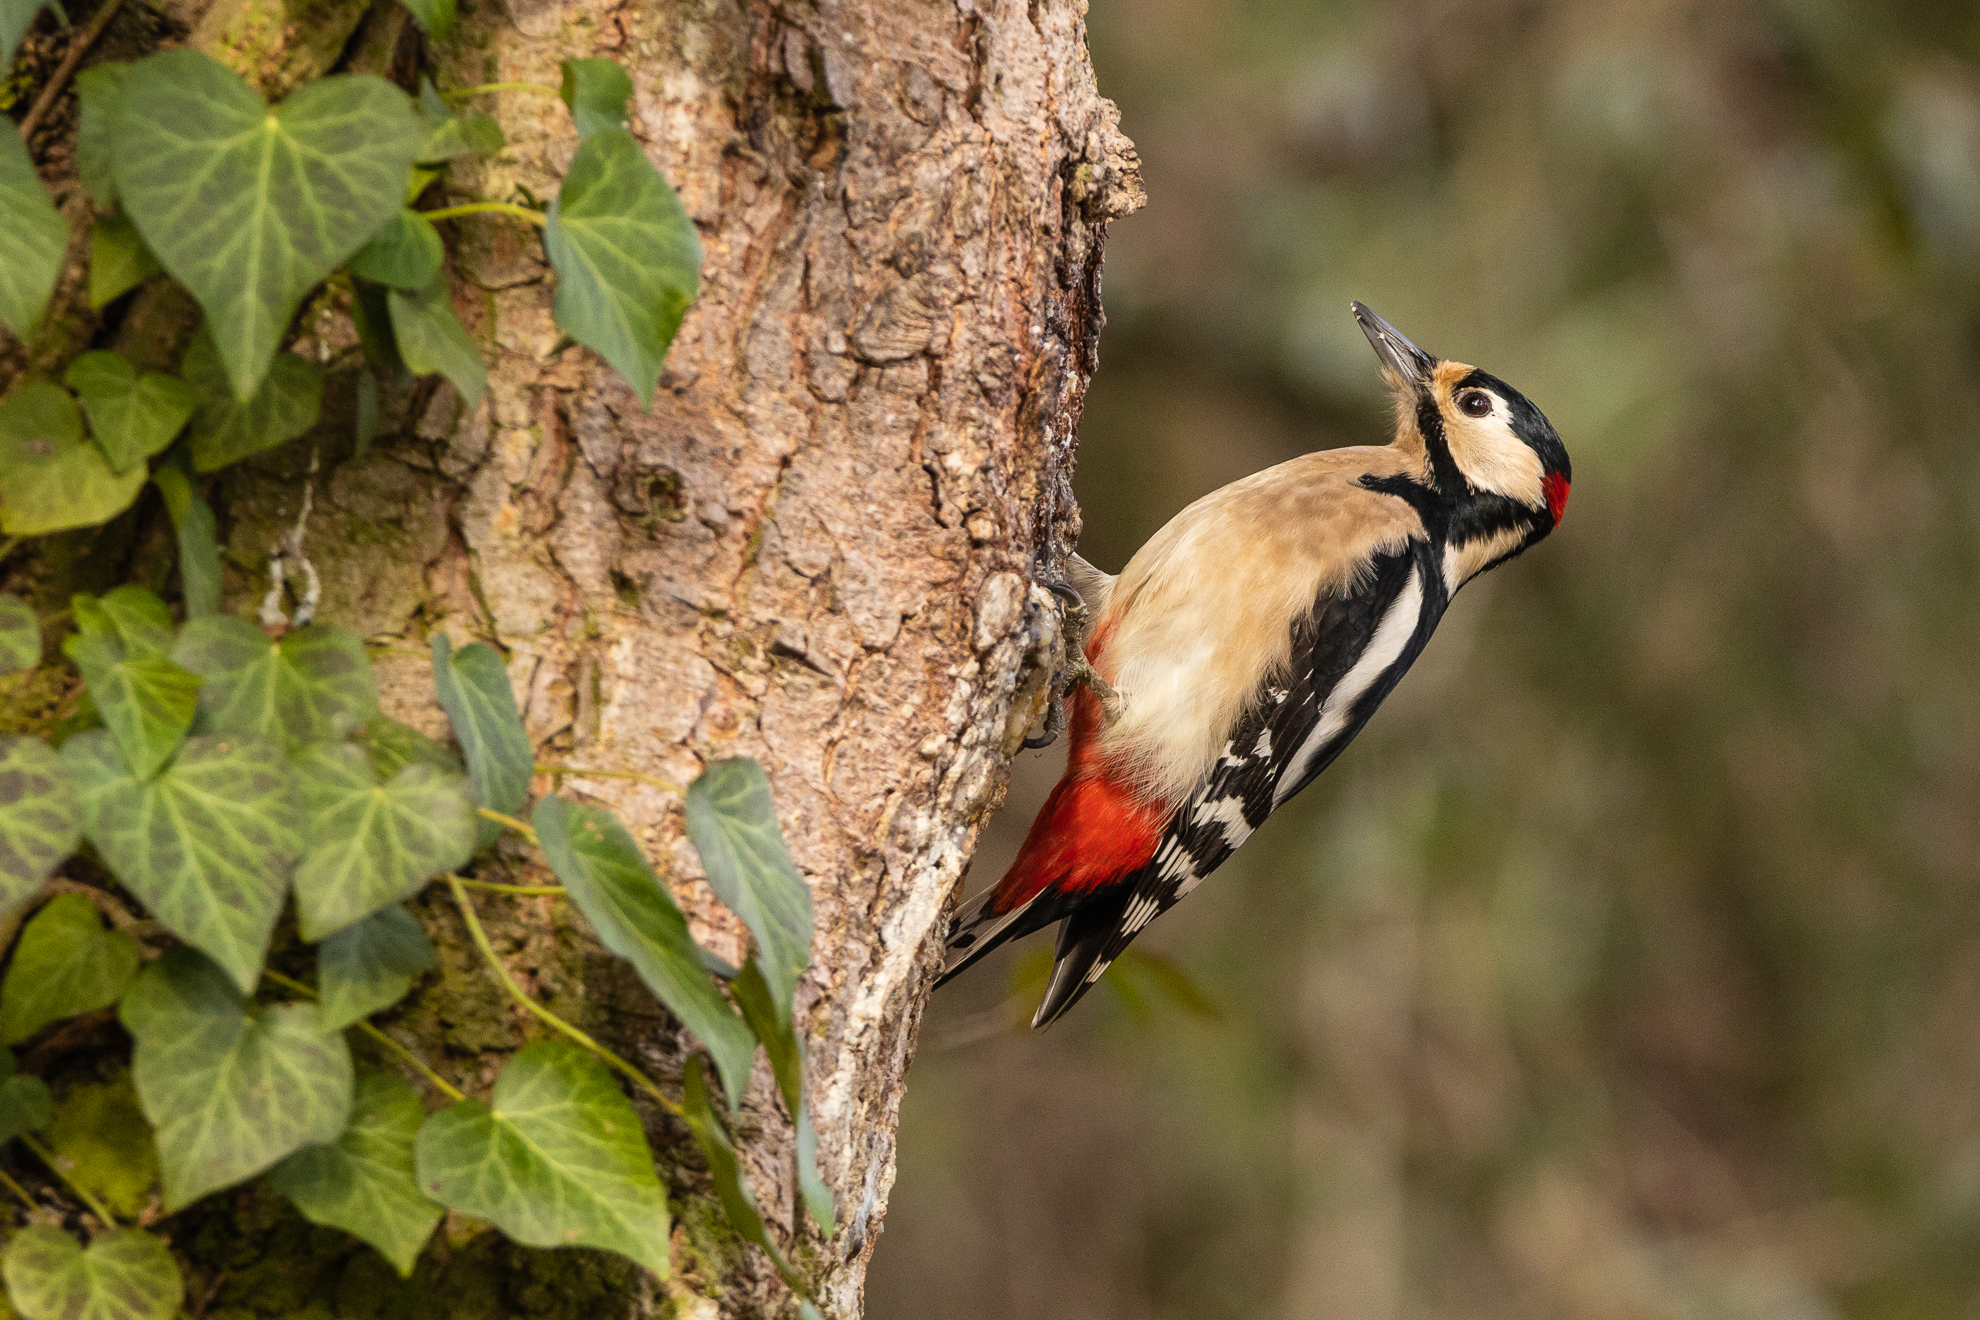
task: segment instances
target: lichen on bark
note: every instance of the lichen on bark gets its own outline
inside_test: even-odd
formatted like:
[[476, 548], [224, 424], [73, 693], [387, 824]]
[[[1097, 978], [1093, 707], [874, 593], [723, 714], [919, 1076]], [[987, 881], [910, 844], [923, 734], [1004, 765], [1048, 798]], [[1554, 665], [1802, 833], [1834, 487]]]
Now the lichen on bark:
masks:
[[[594, 356], [561, 344], [537, 234], [496, 216], [451, 222], [455, 308], [490, 360], [488, 397], [469, 413], [446, 386], [390, 391], [385, 433], [362, 460], [348, 455], [353, 338], [334, 311], [304, 318], [300, 347], [333, 363], [324, 424], [313, 436], [228, 473], [216, 484], [232, 608], [258, 600], [268, 551], [294, 522], [316, 456], [306, 547], [324, 580], [323, 612], [371, 643], [388, 713], [442, 735], [424, 648], [435, 631], [500, 647], [540, 760], [685, 783], [713, 759], [752, 755], [767, 767], [785, 836], [816, 903], [815, 961], [798, 994], [823, 1171], [839, 1202], [840, 1232], [828, 1242], [798, 1212], [791, 1127], [761, 1062], [739, 1119], [748, 1175], [772, 1225], [838, 1318], [858, 1315], [863, 1274], [892, 1186], [898, 1104], [948, 911], [1037, 691], [1011, 700], [1052, 649], [1056, 614], [1036, 578], [1054, 571], [1079, 530], [1070, 484], [1074, 436], [1100, 330], [1099, 255], [1108, 221], [1140, 204], [1133, 152], [1093, 82], [1077, 0], [631, 6], [595, 0], [463, 4], [457, 36], [433, 52], [443, 85], [557, 80], [560, 59], [606, 55], [633, 73], [632, 128], [695, 219], [706, 252], [701, 293], [672, 348], [650, 411]], [[682, 1131], [648, 1114], [676, 1206], [676, 1277], [664, 1285], [585, 1252], [521, 1252], [461, 1222], [405, 1286], [347, 1237], [307, 1227], [260, 1190], [218, 1196], [173, 1233], [213, 1289], [209, 1314], [786, 1315], [794, 1303], [765, 1261], [726, 1231]], [[686, 1045], [640, 985], [554, 899], [483, 897], [479, 906], [498, 949], [526, 986], [671, 1085]], [[444, 965], [390, 1022], [466, 1089], [478, 1092], [532, 1028], [472, 967], [456, 913], [433, 900], [417, 905]], [[739, 961], [747, 935], [703, 884], [675, 794], [646, 781], [544, 776], [537, 786], [605, 803], [633, 830], [714, 952]], [[509, 135], [508, 151], [451, 179], [452, 200], [551, 197], [577, 143], [563, 107], [551, 98], [508, 95], [482, 102]], [[532, 879], [528, 857], [503, 846], [485, 871]], [[349, 45], [395, 59], [373, 20]]]

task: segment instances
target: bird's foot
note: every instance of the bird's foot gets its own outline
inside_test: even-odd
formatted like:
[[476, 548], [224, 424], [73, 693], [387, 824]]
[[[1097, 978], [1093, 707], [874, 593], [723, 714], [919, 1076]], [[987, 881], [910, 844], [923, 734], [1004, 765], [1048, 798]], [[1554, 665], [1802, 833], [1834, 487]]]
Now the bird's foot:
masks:
[[1067, 726], [1063, 700], [1077, 685], [1084, 684], [1098, 696], [1102, 708], [1103, 726], [1112, 724], [1118, 716], [1122, 702], [1121, 695], [1095, 671], [1085, 656], [1085, 646], [1093, 622], [1081, 594], [1068, 583], [1040, 580], [1039, 584], [1059, 598], [1065, 659], [1052, 680], [1041, 733], [1025, 739], [1023, 746], [1028, 749], [1042, 748], [1054, 742]]

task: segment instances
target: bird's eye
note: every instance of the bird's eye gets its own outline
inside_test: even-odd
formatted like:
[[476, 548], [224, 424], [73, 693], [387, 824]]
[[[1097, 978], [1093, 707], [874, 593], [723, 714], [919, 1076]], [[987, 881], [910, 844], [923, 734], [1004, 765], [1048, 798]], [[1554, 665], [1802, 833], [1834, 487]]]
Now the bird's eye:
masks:
[[1489, 415], [1493, 410], [1493, 404], [1490, 396], [1484, 390], [1466, 390], [1458, 396], [1457, 403], [1461, 410], [1470, 417], [1479, 418]]

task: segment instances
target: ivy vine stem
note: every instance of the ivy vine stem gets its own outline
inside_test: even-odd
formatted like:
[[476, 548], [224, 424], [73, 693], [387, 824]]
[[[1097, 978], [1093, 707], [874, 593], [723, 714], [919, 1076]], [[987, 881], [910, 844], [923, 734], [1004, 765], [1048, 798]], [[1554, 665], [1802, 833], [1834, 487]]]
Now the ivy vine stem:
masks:
[[[455, 1087], [408, 1048], [368, 1021], [361, 1020], [352, 1025], [393, 1052], [404, 1062], [415, 1070], [437, 1089], [456, 1102], [466, 1099], [465, 1093]], [[261, 975], [270, 982], [313, 1001], [319, 998], [318, 992], [306, 984], [265, 968]]]
[[509, 884], [462, 878], [461, 883], [469, 889], [515, 896], [562, 896], [568, 892], [563, 885], [546, 885], [538, 886]]
[[630, 1079], [675, 1118], [686, 1119], [685, 1110], [639, 1069], [599, 1043], [587, 1033], [563, 1019], [525, 993], [513, 978], [488, 939], [461, 878], [450, 874], [446, 878], [473, 943], [512, 998], [546, 1024], [569, 1038]]
[[31, 1216], [38, 1217], [44, 1209], [38, 1202], [34, 1201], [28, 1192], [14, 1179], [3, 1170], [0, 1170], [0, 1182], [23, 1202]]
[[478, 807], [477, 811], [482, 818], [493, 821], [518, 832], [532, 844], [538, 844], [536, 832], [530, 824], [519, 819], [486, 807]]
[[107, 1228], [119, 1227], [118, 1221], [102, 1204], [97, 1198], [69, 1177], [66, 1171], [60, 1167], [57, 1155], [32, 1134], [21, 1134], [21, 1140], [37, 1157], [98, 1219]]
[[547, 226], [548, 218], [544, 212], [511, 203], [487, 201], [479, 201], [419, 212], [428, 222], [436, 222], [473, 214], [501, 214], [523, 219], [540, 227]]
[[[45, 86], [19, 128], [22, 141], [26, 143], [48, 113], [87, 52], [100, 36], [120, 7], [122, 0], [107, 0], [93, 19], [89, 27], [69, 42], [63, 60]], [[69, 26], [64, 13], [64, 27]]]
[[686, 790], [681, 786], [669, 780], [632, 771], [596, 769], [535, 763], [533, 768], [536, 772], [558, 777], [600, 778], [628, 780], [659, 788], [666, 791], [684, 795]]
[[482, 84], [443, 93], [443, 99], [452, 102], [459, 102], [479, 95], [506, 92], [523, 92], [562, 97], [561, 89], [543, 84], [525, 81], [509, 81]]

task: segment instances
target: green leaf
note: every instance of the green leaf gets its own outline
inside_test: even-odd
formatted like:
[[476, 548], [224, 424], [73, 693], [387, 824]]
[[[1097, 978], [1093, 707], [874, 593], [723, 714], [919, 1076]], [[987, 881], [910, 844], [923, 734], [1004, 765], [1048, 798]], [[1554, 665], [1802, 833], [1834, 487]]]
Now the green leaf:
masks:
[[75, 81], [80, 109], [75, 147], [76, 167], [80, 182], [98, 207], [112, 207], [117, 201], [113, 169], [113, 130], [121, 107], [123, 83], [129, 64], [112, 62], [95, 66], [76, 74]]
[[358, 737], [370, 757], [373, 770], [381, 779], [388, 779], [409, 764], [427, 764], [442, 770], [462, 772], [462, 762], [450, 749], [407, 725], [384, 715], [377, 715], [365, 724]]
[[[17, 387], [0, 405], [0, 534], [30, 536], [103, 523], [130, 506], [145, 482], [145, 472], [136, 469], [120, 475], [112, 471], [102, 451], [85, 440], [80, 412], [66, 390], [43, 380]], [[0, 214], [0, 284], [7, 278], [6, 219]]]
[[42, 0], [0, 0], [0, 74], [10, 71], [18, 43], [42, 7]]
[[744, 1238], [760, 1246], [793, 1290], [805, 1291], [805, 1283], [768, 1233], [753, 1195], [744, 1179], [735, 1146], [719, 1116], [713, 1111], [700, 1055], [691, 1056], [684, 1071], [684, 1116], [698, 1148], [709, 1165], [717, 1193], [731, 1227]]
[[0, 322], [25, 341], [37, 327], [59, 277], [70, 237], [66, 224], [45, 191], [17, 131], [0, 134], [10, 140], [0, 143]]
[[174, 626], [169, 609], [156, 594], [138, 585], [127, 583], [114, 588], [97, 598], [82, 593], [72, 597], [72, 610], [83, 635], [114, 643], [118, 654], [151, 659], [168, 659], [173, 642]]
[[549, 796], [538, 802], [532, 817], [540, 845], [558, 877], [609, 951], [630, 961], [649, 989], [711, 1052], [720, 1071], [731, 1108], [739, 1106], [753, 1063], [755, 1044], [748, 1027], [732, 1008], [703, 964], [683, 914], [625, 829], [607, 811]]
[[492, 118], [480, 112], [457, 113], [448, 107], [429, 78], [422, 78], [417, 108], [426, 134], [416, 158], [423, 162], [435, 162], [467, 155], [492, 155], [506, 147], [506, 136]]
[[343, 1229], [373, 1246], [404, 1276], [410, 1276], [418, 1255], [445, 1212], [420, 1192], [415, 1170], [415, 1140], [425, 1116], [420, 1099], [406, 1083], [390, 1075], [374, 1074], [358, 1079], [350, 1126], [335, 1143], [306, 1146], [272, 1169], [268, 1182], [313, 1223]]
[[64, 640], [63, 651], [80, 669], [95, 704], [126, 762], [139, 780], [148, 779], [171, 758], [192, 725], [201, 686], [198, 677], [168, 660], [139, 654], [119, 655], [122, 648], [103, 638], [80, 633]]
[[439, 373], [452, 383], [470, 409], [478, 405], [486, 388], [486, 370], [479, 347], [456, 318], [446, 276], [437, 273], [429, 285], [417, 295], [394, 288], [389, 291], [390, 316], [397, 345], [409, 370], [418, 375]]
[[562, 63], [561, 96], [571, 113], [579, 135], [585, 139], [599, 132], [624, 128], [628, 121], [627, 104], [633, 92], [631, 79], [624, 68], [611, 59], [569, 59]]
[[128, 69], [114, 132], [114, 173], [121, 204], [160, 261], [201, 303], [237, 400], [254, 398], [301, 299], [395, 215], [422, 132], [409, 98], [386, 81], [370, 75], [336, 75], [309, 83], [273, 110], [237, 75], [219, 62], [190, 49], [152, 55]]
[[0, 593], [0, 675], [12, 674], [35, 667], [39, 663], [42, 651], [42, 634], [40, 622], [34, 610], [27, 602], [12, 594]]
[[160, 272], [162, 268], [127, 217], [118, 211], [95, 219], [91, 230], [90, 278], [90, 303], [92, 310], [97, 310]]
[[300, 932], [306, 941], [315, 942], [419, 891], [430, 878], [466, 863], [474, 853], [477, 820], [466, 777], [427, 765], [409, 765], [381, 784], [362, 749], [348, 743], [323, 743], [303, 748], [293, 759], [308, 811], [311, 846], [296, 869], [294, 883]]
[[163, 1241], [141, 1230], [112, 1228], [98, 1234], [86, 1249], [57, 1227], [36, 1223], [23, 1228], [6, 1246], [4, 1275], [9, 1301], [25, 1320], [169, 1320], [177, 1313], [184, 1296], [183, 1281], [171, 1251]]
[[354, 275], [398, 289], [417, 290], [427, 288], [439, 273], [444, 254], [443, 243], [437, 231], [425, 217], [410, 209], [404, 209], [351, 258], [349, 268]]
[[610, 129], [589, 135], [577, 151], [549, 213], [543, 241], [558, 277], [554, 312], [557, 325], [575, 340], [596, 351], [631, 383], [644, 405], [649, 407], [665, 353], [698, 289], [701, 248], [693, 225], [671, 188], [624, 129]]
[[[524, 805], [534, 770], [533, 750], [522, 723], [501, 655], [484, 643], [472, 643], [455, 653], [446, 634], [436, 632], [432, 644], [436, 693], [460, 743], [479, 804], [513, 817]], [[500, 825], [483, 821], [477, 846], [485, 847], [500, 834]]]
[[135, 1218], [152, 1202], [158, 1183], [157, 1154], [150, 1127], [140, 1107], [128, 1069], [122, 1069], [108, 1082], [73, 1081], [66, 1087], [45, 1138], [72, 1181], [100, 1199], [115, 1214]]
[[792, 862], [778, 826], [767, 780], [756, 761], [745, 758], [715, 762], [689, 786], [685, 801], [686, 828], [699, 853], [711, 888], [746, 924], [758, 942], [755, 957], [772, 996], [779, 1028], [789, 1027], [797, 979], [810, 963], [813, 917], [811, 895]]
[[83, 354], [70, 365], [63, 379], [81, 398], [93, 433], [110, 461], [113, 471], [122, 472], [165, 448], [175, 438], [191, 416], [195, 405], [192, 391], [182, 380], [158, 371], [140, 376], [128, 359], [115, 352], [99, 350]]
[[126, 995], [119, 1018], [136, 1040], [132, 1070], [141, 1104], [155, 1129], [168, 1211], [179, 1209], [206, 1193], [249, 1179], [304, 1145], [335, 1142], [347, 1127], [352, 1105], [353, 1076], [349, 1052], [341, 1035], [321, 1032], [314, 1006], [287, 1003], [266, 1008], [246, 1002], [220, 969], [190, 950], [174, 949], [144, 971]]
[[217, 540], [218, 529], [215, 517], [179, 460], [162, 465], [152, 476], [163, 495], [177, 534], [182, 593], [188, 619], [217, 614], [222, 606], [223, 580]]
[[48, 1126], [53, 1112], [52, 1096], [46, 1084], [38, 1077], [16, 1073], [16, 1060], [11, 1051], [0, 1050], [0, 1144], [28, 1132], [37, 1132]]
[[140, 953], [134, 941], [122, 931], [106, 929], [94, 905], [80, 893], [58, 893], [25, 925], [0, 989], [0, 1040], [13, 1045], [53, 1022], [110, 1006], [119, 999], [139, 969]]
[[515, 1054], [495, 1082], [492, 1107], [469, 1099], [429, 1117], [416, 1140], [420, 1187], [445, 1206], [491, 1221], [515, 1241], [532, 1246], [588, 1246], [616, 1252], [664, 1277], [669, 1264], [669, 1213], [639, 1116], [600, 1062], [563, 1041], [538, 1041]]
[[377, 682], [358, 636], [336, 625], [313, 624], [272, 641], [252, 622], [226, 614], [190, 619], [181, 632], [172, 657], [205, 680], [199, 697], [203, 731], [257, 733], [277, 741], [288, 751], [309, 743], [339, 739], [377, 712]]
[[815, 1222], [829, 1238], [835, 1231], [835, 1207], [831, 1193], [818, 1171], [816, 1159], [817, 1138], [804, 1097], [804, 1055], [794, 1024], [778, 1024], [774, 1001], [755, 957], [751, 959], [732, 985], [737, 1002], [748, 1025], [763, 1044], [796, 1132], [796, 1154], [801, 1193]]
[[171, 932], [214, 957], [246, 992], [255, 986], [269, 937], [288, 887], [291, 865], [302, 850], [301, 815], [291, 793], [285, 760], [272, 742], [241, 734], [195, 736], [186, 742], [172, 764], [147, 784], [132, 778], [106, 732], [79, 733], [63, 747], [62, 758], [76, 777], [86, 836], [115, 875]]
[[181, 361], [181, 373], [195, 395], [195, 411], [191, 425], [191, 451], [196, 472], [210, 472], [303, 435], [315, 426], [320, 414], [323, 383], [318, 365], [292, 353], [278, 354], [254, 395], [244, 403], [233, 394], [230, 378], [208, 331], [204, 327], [188, 346]]
[[455, 22], [456, 12], [455, 0], [403, 0], [404, 5], [435, 42], [445, 42], [450, 36]]
[[394, 905], [339, 931], [324, 941], [318, 950], [319, 1012], [324, 1030], [339, 1030], [397, 1003], [410, 989], [416, 977], [437, 965], [433, 948], [418, 921], [402, 906]]
[[11, 910], [33, 895], [59, 864], [74, 851], [79, 834], [80, 815], [73, 778], [53, 749], [35, 737], [0, 737], [0, 912]]

